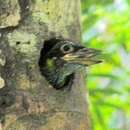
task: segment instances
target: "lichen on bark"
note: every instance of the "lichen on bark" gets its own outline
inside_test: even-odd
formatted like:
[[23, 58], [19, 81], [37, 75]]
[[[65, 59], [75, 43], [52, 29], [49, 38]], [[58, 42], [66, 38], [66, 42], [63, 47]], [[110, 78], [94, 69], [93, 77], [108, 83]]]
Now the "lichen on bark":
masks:
[[15, 31], [11, 33], [9, 33], [7, 37], [8, 37], [8, 41], [10, 46], [11, 47], [18, 53], [20, 53], [28, 57], [29, 59], [30, 61], [32, 57], [33, 59], [33, 55], [35, 55], [37, 51], [38, 52], [36, 45], [37, 45], [37, 38], [34, 34], [28, 33], [24, 31], [16, 30], [18, 31]]
[[10, 26], [14, 26], [18, 25], [20, 18], [20, 9], [19, 5], [18, 0], [0, 0], [0, 28], [5, 28]]

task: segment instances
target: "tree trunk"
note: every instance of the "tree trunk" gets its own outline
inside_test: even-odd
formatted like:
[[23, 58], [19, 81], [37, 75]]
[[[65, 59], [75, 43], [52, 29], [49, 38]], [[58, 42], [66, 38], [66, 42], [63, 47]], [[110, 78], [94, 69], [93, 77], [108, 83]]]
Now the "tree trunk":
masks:
[[44, 41], [49, 39], [53, 37], [61, 37], [65, 39], [70, 39], [73, 41], [80, 42], [80, 0], [0, 0], [0, 130], [88, 130], [88, 118], [86, 98], [86, 92], [82, 74], [76, 74], [72, 88], [70, 91], [59, 91], [53, 88], [45, 79], [40, 72], [38, 63], [41, 51], [44, 45]]

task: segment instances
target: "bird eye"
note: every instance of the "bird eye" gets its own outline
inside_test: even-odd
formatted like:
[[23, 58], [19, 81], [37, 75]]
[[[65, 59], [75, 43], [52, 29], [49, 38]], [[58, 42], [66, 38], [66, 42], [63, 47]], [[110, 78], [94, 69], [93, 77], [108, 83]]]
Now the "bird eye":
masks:
[[60, 48], [63, 53], [69, 53], [73, 51], [74, 49], [72, 45], [70, 44], [64, 44], [64, 45], [60, 47], [62, 48]]

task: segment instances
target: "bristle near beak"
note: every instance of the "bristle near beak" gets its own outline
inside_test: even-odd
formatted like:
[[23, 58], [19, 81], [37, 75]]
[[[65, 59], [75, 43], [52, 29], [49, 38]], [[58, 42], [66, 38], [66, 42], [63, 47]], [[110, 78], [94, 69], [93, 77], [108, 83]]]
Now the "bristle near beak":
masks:
[[101, 63], [102, 61], [101, 55], [102, 57], [102, 55], [100, 50], [93, 49], [89, 48], [85, 48], [78, 50], [78, 51], [67, 54], [62, 57], [62, 59], [66, 61], [71, 63], [80, 64], [86, 66], [92, 65], [94, 64]]

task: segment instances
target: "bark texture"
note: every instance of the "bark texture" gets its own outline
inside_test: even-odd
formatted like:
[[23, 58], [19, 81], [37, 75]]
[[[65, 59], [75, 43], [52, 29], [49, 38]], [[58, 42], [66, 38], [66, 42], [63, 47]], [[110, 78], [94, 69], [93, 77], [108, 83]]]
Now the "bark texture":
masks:
[[88, 130], [88, 118], [86, 99], [86, 93], [82, 74], [76, 74], [73, 85], [71, 91], [58, 91], [48, 84], [44, 77], [40, 74], [38, 63], [41, 51], [44, 45], [44, 41], [53, 37], [61, 37], [69, 39], [73, 41], [80, 42], [80, 0], [0, 0], [0, 130]]

